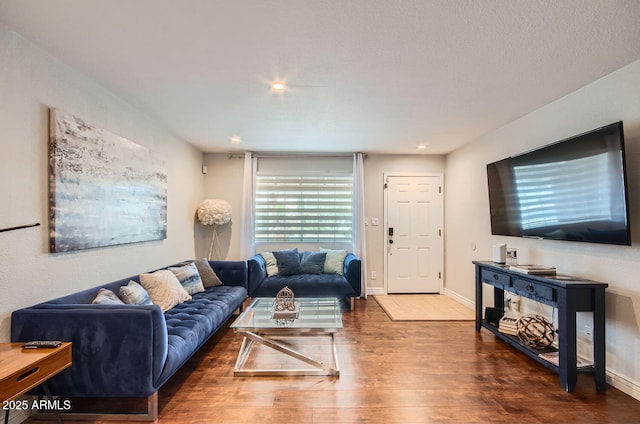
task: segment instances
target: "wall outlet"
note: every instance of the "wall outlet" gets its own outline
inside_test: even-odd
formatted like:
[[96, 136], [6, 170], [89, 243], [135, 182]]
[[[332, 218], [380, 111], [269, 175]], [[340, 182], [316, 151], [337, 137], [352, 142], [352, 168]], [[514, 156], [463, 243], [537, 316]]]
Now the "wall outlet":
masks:
[[373, 280], [377, 279], [377, 271], [371, 271], [371, 279]]

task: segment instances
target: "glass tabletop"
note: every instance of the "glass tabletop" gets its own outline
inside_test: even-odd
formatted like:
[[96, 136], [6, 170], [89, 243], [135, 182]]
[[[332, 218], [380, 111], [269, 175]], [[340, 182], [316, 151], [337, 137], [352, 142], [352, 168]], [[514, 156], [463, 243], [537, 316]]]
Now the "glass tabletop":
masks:
[[244, 330], [248, 331], [280, 328], [301, 329], [322, 329], [326, 330], [343, 328], [338, 298], [296, 298], [297, 312], [297, 318], [274, 318], [274, 306], [275, 298], [256, 298], [248, 308], [231, 324], [231, 328], [238, 330]]

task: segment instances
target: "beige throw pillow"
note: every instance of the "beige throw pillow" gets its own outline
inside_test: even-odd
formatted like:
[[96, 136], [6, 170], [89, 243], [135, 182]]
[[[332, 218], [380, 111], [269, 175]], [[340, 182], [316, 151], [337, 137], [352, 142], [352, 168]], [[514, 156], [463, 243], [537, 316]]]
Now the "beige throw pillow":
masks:
[[330, 249], [320, 248], [320, 252], [325, 252], [327, 253], [325, 261], [324, 270], [324, 274], [336, 274], [343, 275], [344, 263], [347, 254], [347, 250], [334, 250]]
[[269, 252], [263, 252], [259, 254], [264, 258], [266, 265], [267, 276], [271, 276], [278, 275], [278, 266], [277, 261], [273, 253]]
[[149, 294], [153, 303], [159, 306], [164, 312], [183, 302], [193, 298], [186, 292], [175, 275], [170, 270], [160, 270], [150, 274], [140, 274], [140, 280], [141, 284]]

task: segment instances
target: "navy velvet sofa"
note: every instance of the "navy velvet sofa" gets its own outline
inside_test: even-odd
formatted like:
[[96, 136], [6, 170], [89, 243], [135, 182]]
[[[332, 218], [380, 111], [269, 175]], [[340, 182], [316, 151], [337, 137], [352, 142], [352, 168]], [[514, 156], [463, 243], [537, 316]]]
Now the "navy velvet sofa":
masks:
[[275, 297], [278, 291], [287, 286], [293, 291], [296, 297], [326, 297], [349, 298], [353, 300], [361, 295], [361, 259], [352, 253], [348, 253], [344, 260], [343, 275], [335, 274], [299, 274], [283, 276], [279, 275], [269, 276], [267, 274], [265, 259], [259, 253], [247, 261], [248, 269], [248, 281], [249, 297]]
[[139, 282], [139, 276], [134, 276], [85, 290], [13, 312], [11, 323], [11, 338], [14, 343], [34, 340], [59, 340], [72, 342], [73, 362], [71, 367], [54, 377], [48, 382], [52, 395], [69, 398], [118, 397], [133, 397], [146, 398], [148, 411], [141, 418], [151, 420], [157, 419], [157, 391], [242, 305], [247, 296], [247, 263], [243, 261], [208, 261], [223, 284], [193, 295], [193, 299], [182, 303], [163, 313], [158, 305], [108, 305], [91, 303], [101, 287], [117, 292], [131, 280]]

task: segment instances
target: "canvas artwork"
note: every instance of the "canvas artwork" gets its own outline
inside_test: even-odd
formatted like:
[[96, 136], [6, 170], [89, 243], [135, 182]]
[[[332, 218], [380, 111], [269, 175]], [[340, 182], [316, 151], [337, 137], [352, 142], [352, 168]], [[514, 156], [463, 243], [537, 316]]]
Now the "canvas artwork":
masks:
[[50, 224], [50, 252], [63, 252], [154, 240], [166, 239], [167, 177], [165, 161], [156, 153], [138, 144], [103, 129], [98, 128], [79, 118], [57, 109], [50, 109], [50, 172], [49, 176]]

